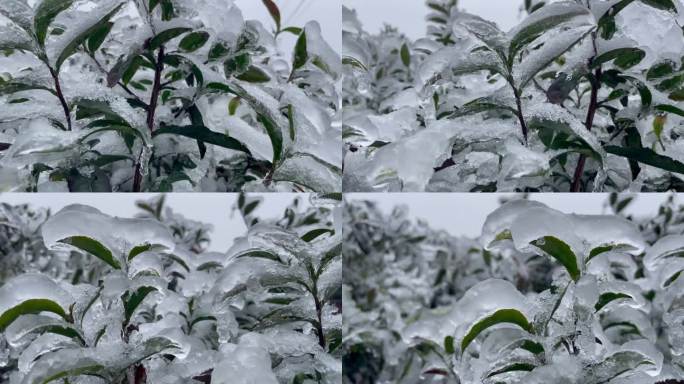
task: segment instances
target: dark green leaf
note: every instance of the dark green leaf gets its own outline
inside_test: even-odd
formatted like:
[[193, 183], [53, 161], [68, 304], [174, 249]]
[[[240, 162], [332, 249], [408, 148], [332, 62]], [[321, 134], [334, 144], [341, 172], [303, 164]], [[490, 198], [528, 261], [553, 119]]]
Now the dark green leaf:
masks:
[[580, 271], [577, 262], [577, 258], [576, 256], [568, 244], [557, 238], [552, 236], [546, 236], [529, 243], [531, 244], [545, 252], [545, 253], [559, 261], [566, 269], [573, 280], [577, 281], [580, 276]]
[[331, 236], [334, 235], [335, 231], [330, 229], [324, 228], [320, 228], [318, 229], [314, 229], [308, 232], [301, 237], [303, 241], [309, 242], [326, 233], [329, 233]]
[[187, 52], [192, 52], [202, 47], [206, 43], [209, 38], [209, 33], [202, 31], [194, 32], [187, 35], [183, 38], [179, 44], [179, 47], [183, 50]]
[[282, 29], [281, 33], [282, 32], [287, 32], [298, 36], [299, 35], [300, 35], [303, 30], [302, 28], [294, 27], [289, 27]]
[[523, 314], [519, 311], [515, 309], [500, 309], [493, 313], [493, 314], [479, 320], [469, 328], [469, 329], [461, 343], [461, 352], [465, 351], [469, 344], [483, 331], [495, 325], [503, 323], [508, 323], [517, 325], [529, 332], [532, 332], [532, 326]]
[[68, 244], [88, 253], [102, 260], [116, 269], [121, 269], [121, 265], [118, 260], [117, 261], [110, 250], [97, 240], [84, 236], [75, 236], [59, 240], [60, 243]]
[[134, 292], [130, 296], [124, 295], [129, 297], [124, 298], [125, 318], [125, 322], [128, 323], [132, 316], [135, 311], [145, 298], [150, 292], [157, 290], [157, 288], [150, 286], [141, 286]]
[[67, 320], [68, 315], [62, 307], [54, 301], [47, 299], [29, 299], [7, 310], [0, 315], [0, 331], [4, 331], [6, 327], [16, 320], [19, 316], [27, 314], [34, 314], [42, 312], [51, 312], [56, 314]]
[[613, 61], [616, 66], [622, 69], [628, 69], [641, 62], [646, 55], [645, 51], [638, 48], [620, 48], [604, 53], [593, 60], [592, 65], [592, 69], [606, 62]]
[[446, 336], [444, 340], [444, 347], [447, 354], [454, 354], [455, 350], [454, 343], [454, 337], [452, 336]]
[[102, 25], [88, 38], [87, 43], [88, 50], [93, 53], [97, 51], [104, 41], [111, 30], [114, 24], [113, 22], [107, 22]]
[[212, 131], [205, 127], [201, 126], [187, 125], [189, 126], [164, 126], [156, 130], [153, 134], [155, 136], [163, 134], [173, 134], [182, 136], [202, 141], [203, 142], [243, 152], [250, 154], [249, 149], [237, 140], [227, 135]]
[[149, 41], [148, 48], [149, 50], [153, 51], [157, 49], [169, 41], [191, 30], [190, 28], [176, 27], [178, 28], [173, 28], [167, 29], [161, 32], [155, 36]]
[[644, 3], [652, 7], [663, 10], [671, 11], [676, 13], [677, 9], [673, 1], [674, 0], [640, 0]]
[[517, 363], [512, 363], [488, 373], [487, 377], [491, 377], [497, 375], [509, 372], [520, 371], [525, 371], [529, 372], [536, 368], [534, 364], [523, 362], [515, 362]]
[[303, 31], [298, 38], [294, 50], [293, 69], [298, 69], [305, 65], [308, 59], [306, 33]]
[[684, 163], [666, 156], [657, 153], [649, 148], [626, 148], [615, 146], [608, 146], [604, 149], [609, 153], [642, 163], [666, 170], [666, 171], [684, 174]]
[[240, 80], [249, 82], [254, 83], [261, 83], [270, 81], [270, 76], [260, 68], [255, 66], [250, 66], [245, 72], [237, 76], [236, 77]]
[[77, 48], [87, 39], [109, 22], [109, 19], [115, 15], [121, 8], [124, 4], [120, 4], [88, 28], [83, 31], [67, 44], [60, 54], [56, 62], [56, 67], [58, 71], [66, 59], [76, 52]]
[[410, 67], [411, 59], [411, 55], [408, 47], [406, 43], [404, 43], [401, 48], [400, 54], [402, 62], [406, 67]]
[[605, 292], [607, 293], [602, 293], [599, 297], [598, 301], [595, 305], [595, 310], [598, 311], [609, 303], [616, 300], [620, 299], [625, 298], [633, 299], [633, 297], [629, 295], [623, 293], [611, 292]]
[[35, 11], [34, 22], [35, 33], [40, 45], [44, 45], [47, 34], [48, 27], [57, 16], [60, 13], [67, 9], [73, 4], [74, 0], [42, 0]]
[[283, 141], [282, 133], [279, 127], [269, 118], [264, 115], [259, 115], [259, 120], [265, 127], [272, 144], [273, 152], [273, 158], [272, 163], [275, 165], [280, 161], [282, 153]]
[[239, 97], [235, 97], [231, 99], [228, 105], [228, 107], [229, 115], [234, 116], [240, 104], [241, 100]]

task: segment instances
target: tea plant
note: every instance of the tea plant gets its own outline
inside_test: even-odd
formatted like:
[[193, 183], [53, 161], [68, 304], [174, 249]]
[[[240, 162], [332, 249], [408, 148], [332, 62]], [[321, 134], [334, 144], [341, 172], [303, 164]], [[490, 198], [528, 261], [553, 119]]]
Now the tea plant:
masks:
[[528, 17], [508, 32], [501, 31], [496, 24], [458, 9], [456, 0], [428, 0], [428, 35], [413, 42], [391, 27], [374, 36], [364, 31], [353, 10], [345, 9], [343, 39], [344, 87], [345, 191], [604, 191], [681, 189], [684, 167], [681, 138], [684, 110], [682, 105], [684, 44], [681, 13], [684, 7], [679, 0], [596, 0], [524, 1], [523, 8]]
[[[70, 205], [49, 218], [40, 227], [46, 252], [40, 258], [65, 267], [39, 272], [44, 260], [33, 262], [22, 273], [8, 279], [0, 287], [0, 311], [2, 380], [12, 383], [268, 383], [339, 383], [341, 375], [341, 241], [333, 220], [340, 199], [314, 196], [308, 209], [298, 200], [288, 208], [283, 219], [262, 218], [257, 213], [261, 198], [240, 195], [237, 208], [251, 218], [248, 232], [225, 253], [207, 252], [208, 226], [182, 218], [163, 206], [163, 198], [138, 203], [145, 213], [133, 219], [110, 217], [89, 206]], [[2, 257], [16, 258], [20, 256], [9, 254]]]
[[[281, 12], [273, 0], [262, 1], [275, 23], [271, 27], [244, 18], [232, 1], [202, 0], [39, 0], [7, 0], [0, 3], [0, 50], [6, 57], [0, 61], [0, 190], [29, 191], [222, 191], [261, 190], [334, 192], [341, 190], [341, 167], [338, 83], [341, 71], [339, 55], [322, 39], [320, 27], [315, 20], [303, 26], [281, 25]], [[296, 38], [295, 52], [284, 54], [278, 49], [279, 40]]]
[[684, 363], [681, 350], [683, 265], [679, 262], [684, 236], [684, 208], [668, 200], [652, 219], [626, 219], [619, 214], [632, 198], [613, 196], [610, 201], [616, 215], [575, 215], [562, 213], [537, 202], [522, 200], [509, 201], [490, 214], [477, 241], [449, 236], [409, 222], [404, 214], [383, 215], [364, 202], [351, 203], [345, 210], [345, 268], [368, 271], [358, 276], [345, 272], [345, 382], [352, 383], [639, 383], [648, 384], [684, 380]]

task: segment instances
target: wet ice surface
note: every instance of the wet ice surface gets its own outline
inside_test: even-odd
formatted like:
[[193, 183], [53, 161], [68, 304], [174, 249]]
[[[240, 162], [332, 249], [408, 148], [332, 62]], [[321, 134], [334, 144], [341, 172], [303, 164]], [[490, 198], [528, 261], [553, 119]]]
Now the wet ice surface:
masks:
[[[684, 265], [678, 262], [682, 251], [681, 230], [684, 208], [673, 205], [675, 214], [663, 205], [655, 219], [638, 219], [617, 215], [580, 215], [563, 213], [538, 202], [514, 199], [489, 214], [477, 243], [429, 229], [428, 223], [413, 223], [399, 206], [390, 214], [382, 214], [371, 202], [353, 201], [345, 208], [346, 254], [348, 261], [344, 287], [345, 313], [344, 325], [349, 358], [363, 352], [366, 360], [349, 363], [347, 379], [370, 376], [385, 384], [401, 379], [408, 383], [621, 383], [650, 384], [684, 379], [681, 368], [682, 312], [682, 280], [677, 273], [683, 271]], [[376, 373], [364, 371], [381, 359], [385, 363]], [[672, 224], [672, 230], [652, 227], [663, 220]]]
[[[15, 384], [30, 384], [65, 378], [74, 383], [100, 383], [126, 382], [138, 372], [144, 371], [148, 382], [181, 384], [194, 382], [233, 383], [309, 383], [312, 376], [318, 384], [341, 384], [342, 367], [339, 343], [342, 327], [341, 302], [335, 297], [341, 286], [342, 264], [340, 251], [341, 229], [335, 221], [341, 215], [338, 197], [321, 195], [311, 197], [308, 207], [298, 200], [288, 207], [288, 220], [263, 216], [257, 207], [264, 199], [244, 197], [251, 206], [245, 220], [259, 221], [226, 252], [203, 252], [203, 236], [192, 231], [203, 225], [174, 216], [170, 209], [134, 219], [110, 217], [89, 206], [71, 205], [52, 215], [39, 231], [27, 232], [40, 239], [44, 259], [59, 255], [52, 268], [39, 273], [26, 273], [7, 280], [0, 288], [0, 348], [1, 381]], [[323, 230], [314, 238], [301, 239], [313, 230]], [[22, 223], [13, 218], [12, 225], [18, 228]]]

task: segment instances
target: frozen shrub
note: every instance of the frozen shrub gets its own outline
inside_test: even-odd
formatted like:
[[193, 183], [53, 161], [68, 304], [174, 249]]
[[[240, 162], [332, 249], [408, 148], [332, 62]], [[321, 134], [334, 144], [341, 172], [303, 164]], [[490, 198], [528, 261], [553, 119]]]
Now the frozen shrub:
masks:
[[559, 1], [524, 1], [525, 20], [506, 33], [494, 23], [461, 11], [454, 0], [428, 0], [428, 36], [413, 41], [389, 27], [375, 36], [364, 31], [353, 10], [344, 8], [343, 57], [345, 77], [343, 87], [345, 158], [344, 188], [348, 191], [617, 191], [629, 190], [658, 191], [683, 188], [684, 160], [682, 137], [684, 110], [682, 106], [684, 40], [681, 27], [683, 7], [680, 0], [646, 1], [563, 0]]
[[[0, 190], [31, 191], [222, 191], [263, 190], [336, 192], [341, 190], [341, 142], [339, 100], [340, 56], [322, 39], [320, 25], [314, 20], [302, 26], [281, 25], [280, 11], [272, 0], [262, 1], [275, 20], [272, 27], [244, 18], [232, 0], [42, 0], [38, 1], [6, 0], [0, 6], [0, 51], [5, 57], [0, 58]], [[283, 54], [278, 48], [280, 39], [296, 38], [294, 52]]]
[[[249, 230], [225, 253], [206, 251], [210, 227], [184, 219], [163, 206], [163, 198], [138, 203], [145, 212], [133, 220], [112, 217], [86, 205], [69, 205], [39, 224], [45, 248], [42, 257], [70, 272], [25, 272], [7, 279], [0, 287], [1, 377], [2, 382], [29, 384], [54, 382], [138, 384], [145, 383], [274, 383], [341, 383], [341, 232], [335, 228], [334, 216], [338, 215], [340, 196], [313, 196], [307, 209], [298, 199], [288, 208], [283, 218], [262, 218], [257, 213], [261, 199], [242, 195], [236, 208], [244, 214]], [[79, 256], [78, 261], [56, 258], [63, 253]], [[7, 221], [18, 227], [23, 224], [10, 216]], [[90, 265], [97, 265], [96, 274], [91, 273]], [[26, 267], [27, 271], [35, 270], [32, 264]]]
[[398, 210], [387, 217], [368, 202], [353, 202], [346, 207], [344, 243], [345, 267], [357, 273], [344, 273], [345, 382], [352, 383], [574, 383], [581, 384], [620, 383], [650, 384], [671, 379], [684, 379], [681, 345], [684, 316], [682, 308], [682, 264], [684, 209], [668, 200], [651, 219], [626, 218], [620, 214], [633, 198], [613, 195], [609, 202], [616, 214], [604, 215], [569, 215], [533, 201], [510, 200], [489, 215], [478, 239], [455, 238], [411, 222]]

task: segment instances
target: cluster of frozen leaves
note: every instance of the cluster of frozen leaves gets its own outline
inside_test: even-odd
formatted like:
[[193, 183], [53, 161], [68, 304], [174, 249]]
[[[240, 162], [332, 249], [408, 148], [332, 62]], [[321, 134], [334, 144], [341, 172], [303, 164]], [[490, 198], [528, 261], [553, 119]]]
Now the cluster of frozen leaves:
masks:
[[[1, 377], [2, 382], [27, 384], [57, 382], [137, 384], [148, 383], [327, 384], [340, 383], [342, 371], [341, 354], [341, 230], [336, 227], [341, 211], [339, 195], [312, 195], [310, 205], [296, 199], [281, 218], [260, 218], [257, 212], [262, 199], [241, 194], [237, 206], [248, 226], [248, 232], [225, 253], [206, 252], [209, 226], [182, 218], [164, 207], [162, 198], [138, 203], [144, 213], [133, 219], [112, 218], [89, 206], [70, 205], [51, 216], [38, 227], [47, 253], [41, 256], [48, 260], [58, 254], [77, 255], [88, 260], [82, 271], [66, 268], [67, 273], [36, 272], [31, 267], [0, 285]], [[99, 269], [94, 279], [88, 266], [96, 263]], [[23, 224], [10, 217], [7, 221], [18, 227]]]
[[[339, 55], [326, 43], [316, 20], [301, 26], [282, 26], [280, 11], [272, 0], [262, 0], [265, 9], [273, 16], [273, 28], [252, 20], [244, 20], [240, 9], [230, 0], [7, 0], [0, 3], [0, 84], [0, 190], [29, 191], [221, 191], [259, 190], [336, 192], [341, 190], [341, 118], [340, 111], [341, 65]], [[293, 52], [282, 52], [282, 40], [295, 39]]]
[[478, 239], [455, 238], [406, 219], [405, 209], [397, 209], [390, 215], [381, 214], [370, 202], [353, 202], [345, 208], [344, 252], [354, 273], [344, 273], [344, 346], [345, 382], [490, 384], [496, 383], [649, 384], [684, 378], [682, 338], [684, 315], [681, 253], [684, 248], [684, 208], [669, 200], [649, 219], [637, 219], [621, 214], [633, 198], [613, 196], [609, 199], [614, 215], [576, 215], [563, 213], [536, 202], [521, 200], [508, 201], [489, 215]]
[[374, 36], [364, 31], [354, 10], [343, 9], [343, 88], [344, 190], [351, 191], [653, 191], [682, 188], [684, 169], [684, 107], [684, 71], [683, 5], [680, 0], [573, 0], [521, 2], [527, 18], [506, 33], [491, 22], [459, 10], [457, 0], [427, 0], [429, 28], [426, 37], [412, 41], [391, 27]]

